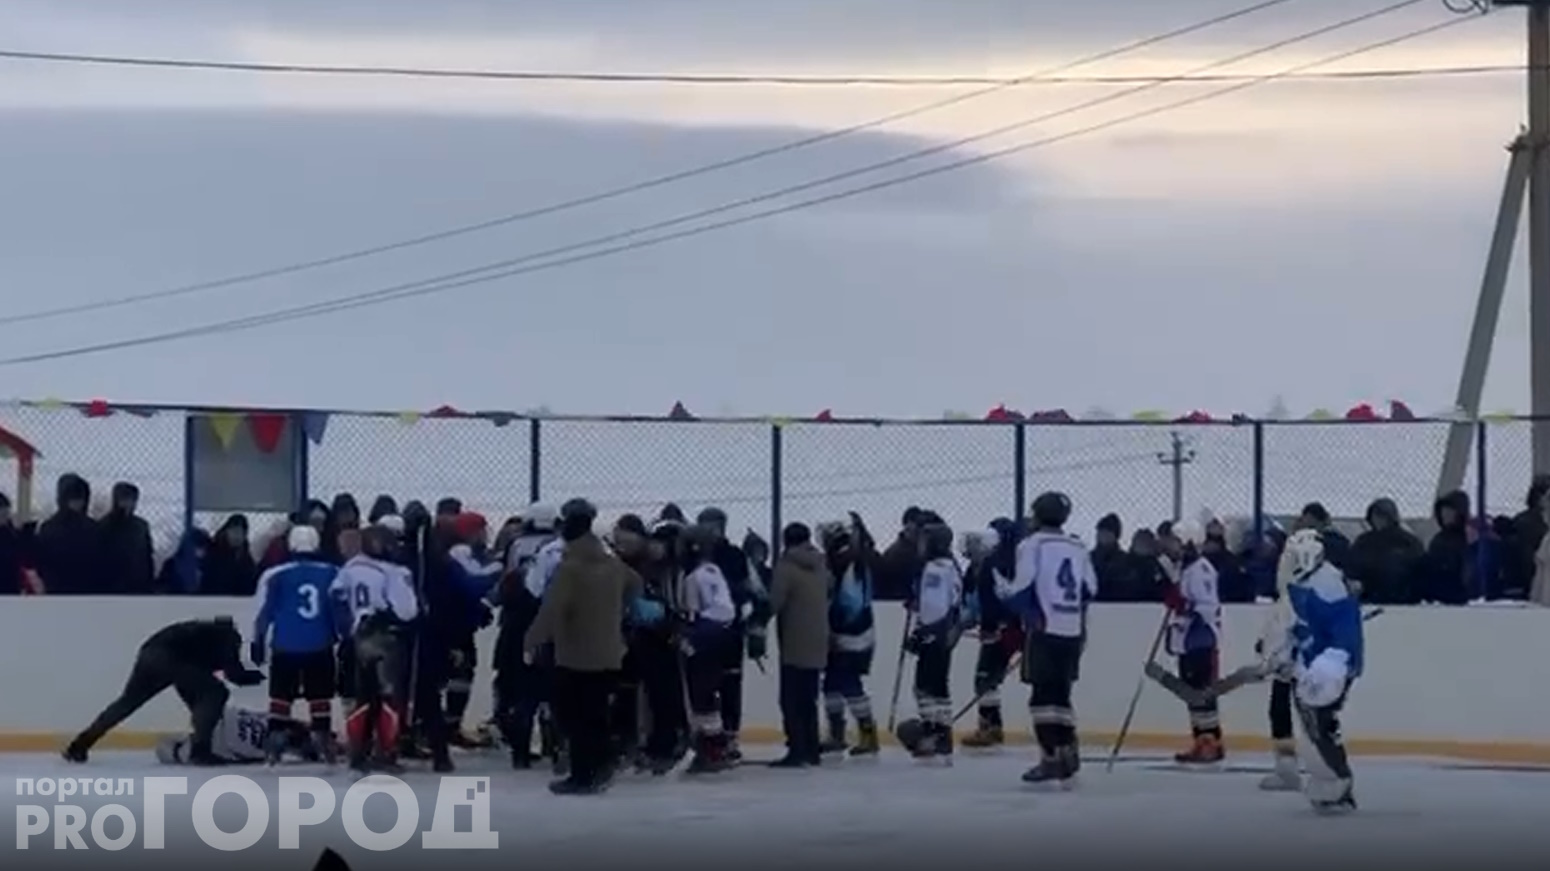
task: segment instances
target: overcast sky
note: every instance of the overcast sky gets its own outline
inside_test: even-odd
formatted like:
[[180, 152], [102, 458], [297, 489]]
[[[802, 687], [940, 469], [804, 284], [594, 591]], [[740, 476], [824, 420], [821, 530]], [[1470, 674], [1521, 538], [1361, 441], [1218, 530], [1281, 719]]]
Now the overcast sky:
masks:
[[[1390, 81], [1281, 82], [890, 190], [633, 253], [385, 305], [254, 330], [3, 369], [4, 392], [13, 396], [394, 408], [549, 408], [570, 412], [661, 412], [679, 398], [698, 413], [928, 415], [993, 406], [1264, 412], [1278, 394], [1295, 410], [1401, 398], [1428, 412], [1451, 402], [1510, 138], [1522, 117], [1520, 75]], [[80, 67], [0, 60], [0, 315], [138, 294], [349, 251], [574, 198], [898, 112], [954, 93], [940, 89], [638, 86], [338, 78]], [[1246, 5], [1245, 0], [781, 0], [334, 0], [0, 0], [0, 48], [331, 64], [385, 64], [557, 70], [901, 75], [1024, 74]], [[1000, 92], [854, 136], [602, 204], [337, 267], [102, 312], [0, 326], [0, 358], [142, 336], [371, 290], [576, 242], [875, 162], [1118, 91], [1116, 87], [1036, 86]], [[1173, 74], [1385, 4], [1298, 0], [1264, 14], [1072, 73]], [[1341, 64], [1344, 69], [1518, 62], [1521, 20], [1507, 13]], [[1514, 274], [1488, 392], [1487, 406], [1527, 409], [1527, 281]], [[1395, 35], [1448, 16], [1440, 0], [1229, 69], [1261, 73]], [[1173, 86], [982, 142], [980, 152], [1062, 133], [1206, 89]], [[946, 160], [939, 157], [856, 180], [863, 183]]]

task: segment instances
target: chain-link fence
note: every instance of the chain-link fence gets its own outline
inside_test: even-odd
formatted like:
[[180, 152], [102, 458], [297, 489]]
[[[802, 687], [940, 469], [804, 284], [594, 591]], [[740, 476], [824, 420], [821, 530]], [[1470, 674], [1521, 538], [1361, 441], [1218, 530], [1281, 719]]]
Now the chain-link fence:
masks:
[[[1429, 523], [1450, 426], [1470, 429], [1470, 459], [1461, 486], [1488, 514], [1516, 514], [1533, 475], [1529, 420], [1375, 422], [1071, 423], [920, 421], [802, 421], [528, 418], [502, 414], [407, 414], [301, 411], [283, 413], [306, 437], [299, 453], [307, 497], [327, 501], [347, 491], [365, 508], [380, 494], [428, 503], [450, 495], [498, 523], [534, 501], [586, 496], [601, 507], [606, 522], [628, 511], [652, 518], [670, 501], [690, 514], [711, 504], [725, 509], [736, 534], [747, 528], [771, 538], [783, 522], [837, 520], [856, 510], [885, 541], [908, 505], [933, 508], [957, 528], [978, 528], [998, 516], [1019, 517], [1039, 491], [1059, 488], [1074, 499], [1073, 529], [1086, 532], [1105, 514], [1117, 514], [1128, 530], [1205, 512], [1255, 525], [1295, 515], [1307, 502], [1321, 502], [1335, 516], [1358, 522], [1373, 499], [1391, 498], [1419, 533]], [[189, 511], [187, 417], [210, 409], [126, 408], [43, 403], [0, 406], [0, 450], [26, 482], [0, 477], [0, 490], [35, 518], [52, 512], [56, 478], [69, 471], [88, 479], [101, 500], [118, 480], [140, 487], [141, 509], [166, 549], [190, 521], [211, 529], [222, 518]]]

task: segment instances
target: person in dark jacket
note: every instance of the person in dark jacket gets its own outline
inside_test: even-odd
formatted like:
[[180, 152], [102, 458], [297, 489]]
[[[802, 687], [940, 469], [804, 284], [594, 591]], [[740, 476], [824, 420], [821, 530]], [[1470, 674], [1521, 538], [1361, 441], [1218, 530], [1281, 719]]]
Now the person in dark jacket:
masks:
[[1243, 569], [1242, 562], [1228, 542], [1226, 526], [1218, 518], [1212, 518], [1204, 527], [1205, 538], [1201, 545], [1201, 554], [1216, 570], [1218, 578], [1218, 596], [1221, 603], [1252, 603], [1255, 599], [1252, 583]]
[[893, 543], [882, 553], [876, 576], [875, 597], [876, 601], [905, 601], [913, 595], [914, 587], [924, 568], [925, 563], [921, 555], [920, 532], [929, 513], [912, 505], [902, 514], [901, 529]]
[[[976, 732], [966, 737], [962, 743], [968, 748], [986, 748], [1004, 744], [1004, 723], [1000, 690], [1009, 672], [1014, 656], [1020, 655], [1026, 636], [1019, 616], [1002, 601], [998, 591], [998, 579], [1012, 580], [1016, 575], [1016, 551], [1022, 537], [1016, 523], [1007, 518], [993, 520], [990, 528], [995, 537], [989, 544], [992, 552], [968, 574], [966, 587], [972, 587], [979, 603], [979, 648], [976, 664], [974, 687], [977, 698], [978, 726]], [[1118, 533], [1117, 517], [1110, 515], [1099, 522], [1099, 529]], [[1123, 559], [1124, 554], [1114, 541], [1110, 543]]]
[[200, 594], [202, 585], [203, 568], [211, 542], [211, 535], [202, 529], [194, 527], [184, 532], [175, 551], [162, 564], [156, 580], [156, 592], [164, 594], [181, 595]]
[[1423, 601], [1455, 605], [1468, 604], [1470, 591], [1472, 543], [1475, 536], [1471, 526], [1470, 502], [1467, 492], [1455, 491], [1436, 500], [1433, 514], [1439, 529], [1429, 542], [1425, 556]]
[[23, 592], [25, 570], [28, 559], [26, 555], [22, 532], [16, 527], [12, 513], [11, 502], [5, 494], [0, 493], [0, 595], [14, 595]]
[[1361, 598], [1367, 602], [1379, 605], [1415, 604], [1421, 600], [1420, 571], [1426, 549], [1419, 539], [1403, 527], [1397, 506], [1393, 500], [1381, 497], [1369, 505], [1365, 517], [1368, 529], [1357, 537], [1350, 550], [1346, 570], [1347, 579], [1360, 584]]
[[104, 594], [110, 592], [103, 580], [101, 568], [101, 538], [99, 524], [87, 514], [91, 498], [90, 485], [79, 475], [68, 473], [59, 478], [56, 488], [56, 513], [39, 525], [35, 545], [36, 570], [47, 594]]
[[193, 620], [174, 623], [154, 633], [140, 648], [122, 693], [100, 713], [91, 725], [72, 740], [62, 755], [71, 762], [85, 762], [92, 747], [110, 731], [166, 689], [174, 687], [193, 717], [193, 731], [188, 762], [194, 765], [216, 765], [221, 763], [211, 752], [213, 732], [220, 721], [230, 692], [214, 672], [222, 672], [227, 680], [239, 686], [256, 686], [264, 680], [264, 674], [246, 667], [241, 658], [242, 638], [231, 617], [218, 617], [212, 620]]
[[325, 524], [321, 537], [323, 545], [322, 554], [331, 562], [340, 566], [347, 558], [340, 541], [341, 534], [347, 531], [358, 531], [361, 526], [361, 512], [356, 498], [351, 493], [339, 493], [335, 497], [328, 511]]
[[211, 540], [201, 566], [199, 592], [203, 595], [239, 597], [249, 597], [255, 595], [260, 571], [253, 558], [249, 537], [249, 522], [243, 514], [232, 514], [221, 526]]
[[1100, 519], [1096, 527], [1095, 544], [1091, 551], [1091, 557], [1098, 579], [1099, 601], [1126, 601], [1130, 561], [1121, 543], [1123, 525], [1118, 515], [1111, 513]]
[[1312, 502], [1304, 506], [1295, 524], [1296, 529], [1310, 528], [1318, 531], [1320, 539], [1324, 547], [1326, 560], [1337, 569], [1345, 571], [1347, 558], [1351, 545], [1349, 539], [1334, 526], [1332, 518], [1325, 506], [1318, 502]]
[[829, 598], [835, 583], [827, 568], [825, 554], [814, 545], [811, 529], [802, 523], [788, 524], [782, 532], [782, 551], [774, 570], [769, 602], [778, 637], [780, 662], [779, 699], [788, 752], [771, 766], [779, 768], [802, 768], [821, 764], [819, 710], [820, 679], [829, 657]]
[[1159, 560], [1161, 552], [1157, 535], [1149, 529], [1141, 528], [1133, 534], [1128, 555], [1129, 567], [1125, 584], [1125, 598], [1119, 601], [1142, 602], [1161, 602], [1170, 582]]
[[152, 592], [156, 573], [154, 547], [150, 528], [147, 522], [136, 514], [140, 493], [135, 485], [125, 482], [113, 484], [111, 492], [111, 509], [98, 521], [101, 552], [102, 580], [108, 592], [115, 595], [140, 595]]
[[370, 525], [375, 525], [385, 517], [400, 514], [396, 500], [388, 494], [380, 494], [373, 500], [372, 505], [368, 513], [367, 520]]
[[1502, 577], [1502, 594], [1509, 598], [1527, 599], [1537, 570], [1537, 553], [1550, 527], [1546, 521], [1546, 498], [1550, 493], [1550, 475], [1535, 475], [1525, 499], [1525, 509], [1513, 517], [1508, 525], [1500, 530], [1503, 554]]

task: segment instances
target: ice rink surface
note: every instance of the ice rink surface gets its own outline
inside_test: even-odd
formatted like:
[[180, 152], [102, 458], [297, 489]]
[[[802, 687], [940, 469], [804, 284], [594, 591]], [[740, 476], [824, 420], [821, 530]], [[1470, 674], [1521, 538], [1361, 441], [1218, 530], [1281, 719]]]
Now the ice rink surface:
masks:
[[[1067, 792], [1038, 792], [1019, 783], [1030, 751], [1009, 748], [992, 755], [961, 754], [951, 768], [921, 765], [895, 753], [870, 762], [840, 762], [823, 770], [778, 771], [751, 764], [709, 779], [624, 775], [604, 797], [554, 797], [547, 791], [548, 773], [513, 773], [498, 755], [461, 755], [459, 774], [492, 776], [492, 826], [501, 833], [499, 851], [435, 852], [412, 846], [392, 853], [372, 853], [350, 845], [337, 818], [303, 831], [301, 850], [279, 851], [275, 823], [257, 847], [241, 853], [219, 853], [197, 842], [188, 819], [188, 797], [168, 798], [168, 851], [148, 854], [136, 843], [120, 853], [54, 851], [51, 832], [35, 837], [25, 853], [15, 849], [16, 805], [53, 803], [53, 798], [21, 797], [7, 784], [4, 813], [11, 830], [0, 845], [2, 868], [110, 868], [126, 864], [163, 869], [311, 868], [325, 846], [338, 850], [355, 870], [497, 868], [511, 869], [660, 868], [747, 871], [756, 868], [976, 869], [1029, 868], [1070, 871], [1082, 868], [1325, 869], [1403, 864], [1403, 871], [1431, 868], [1545, 867], [1550, 859], [1550, 769], [1492, 767], [1426, 760], [1357, 759], [1359, 812], [1343, 817], [1316, 816], [1300, 795], [1264, 793], [1256, 789], [1268, 760], [1247, 754], [1215, 772], [1183, 772], [1159, 756], [1128, 756], [1106, 774], [1101, 753], [1090, 753], [1079, 786]], [[158, 766], [143, 752], [104, 752], [80, 767], [43, 755], [0, 755], [0, 770], [12, 777], [136, 777], [187, 773], [191, 792], [215, 774], [246, 773], [271, 791], [282, 775], [320, 775], [338, 784], [340, 797], [351, 779], [312, 765], [187, 770]], [[429, 829], [436, 796], [436, 775], [415, 770], [404, 776], [420, 796], [421, 830]], [[231, 795], [217, 802], [216, 820], [226, 832], [240, 829], [246, 814], [241, 800]], [[395, 808], [381, 795], [366, 801], [367, 825], [380, 832], [392, 826]], [[88, 809], [115, 799], [72, 798]], [[124, 803], [139, 817], [139, 792]]]

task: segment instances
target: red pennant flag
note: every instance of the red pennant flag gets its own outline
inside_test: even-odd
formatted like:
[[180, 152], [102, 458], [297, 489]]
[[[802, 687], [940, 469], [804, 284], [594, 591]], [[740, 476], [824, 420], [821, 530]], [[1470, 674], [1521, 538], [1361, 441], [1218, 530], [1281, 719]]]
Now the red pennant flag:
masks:
[[1176, 419], [1176, 423], [1187, 423], [1196, 424], [1213, 422], [1213, 417], [1208, 413], [1201, 410], [1195, 410], [1186, 415]]
[[1005, 422], [1014, 419], [1008, 408], [1003, 404], [999, 404], [988, 411], [984, 418], [986, 421], [1001, 422]]
[[826, 408], [819, 412], [813, 419], [817, 422], [833, 422], [833, 417], [832, 410]]
[[1064, 409], [1053, 409], [1033, 412], [1028, 416], [1028, 420], [1036, 422], [1059, 423], [1073, 422], [1074, 418]]
[[1365, 422], [1378, 421], [1380, 417], [1371, 405], [1366, 403], [1362, 403], [1353, 407], [1346, 412], [1345, 417], [1346, 421], [1358, 421]]
[[1397, 421], [1412, 421], [1416, 419], [1416, 416], [1410, 407], [1404, 402], [1397, 400], [1391, 400], [1390, 405], [1390, 419]]
[[248, 414], [247, 419], [250, 434], [256, 447], [264, 454], [271, 454], [276, 450], [284, 433], [287, 422], [286, 415], [269, 413]]
[[696, 418], [688, 410], [681, 401], [675, 402], [667, 417], [672, 420], [693, 420]]
[[85, 405], [82, 410], [84, 415], [91, 418], [103, 418], [113, 415], [112, 409], [106, 401], [101, 399], [94, 399]]
[[459, 417], [462, 413], [455, 408], [449, 405], [442, 405], [430, 412], [427, 416], [433, 418], [448, 418]]

